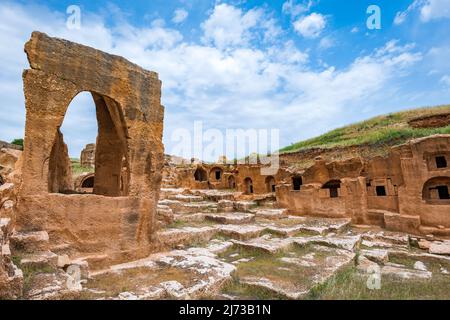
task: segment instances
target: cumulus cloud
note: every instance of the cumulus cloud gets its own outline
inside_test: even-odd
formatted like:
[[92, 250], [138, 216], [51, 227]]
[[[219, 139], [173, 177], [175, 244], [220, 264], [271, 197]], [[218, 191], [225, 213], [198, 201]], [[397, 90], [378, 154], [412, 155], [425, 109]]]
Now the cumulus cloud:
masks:
[[172, 21], [173, 22], [177, 24], [184, 22], [187, 18], [189, 14], [185, 9], [179, 8], [180, 9], [176, 9], [173, 16]]
[[446, 18], [450, 18], [450, 0], [427, 0], [429, 1], [425, 1], [425, 3], [421, 9], [421, 19], [426, 22], [435, 19]]
[[313, 5], [313, 1], [311, 0], [305, 0], [297, 4], [295, 0], [289, 0], [285, 2], [284, 2], [282, 6], [282, 11], [284, 14], [288, 14], [294, 17], [299, 16], [297, 15], [303, 14], [309, 11]]
[[317, 38], [321, 33], [326, 26], [326, 18], [322, 14], [316, 13], [311, 13], [310, 15], [299, 18], [298, 20], [294, 22], [294, 29], [305, 38]]
[[[278, 41], [277, 24], [273, 20], [272, 41], [253, 45], [252, 40], [263, 32], [264, 36], [270, 29], [265, 23], [267, 16], [263, 9], [242, 10], [230, 5], [218, 4], [202, 25], [203, 42], [187, 42], [178, 30], [159, 24], [153, 24], [149, 27], [136, 27], [124, 19], [107, 26], [101, 17], [93, 15], [83, 21], [82, 30], [66, 30], [65, 25], [65, 15], [47, 10], [43, 7], [26, 7], [22, 5], [1, 3], [0, 14], [6, 18], [0, 21], [0, 41], [9, 45], [0, 47], [0, 53], [4, 59], [0, 60], [0, 98], [2, 102], [0, 106], [0, 136], [4, 139], [11, 139], [23, 135], [24, 117], [24, 102], [21, 80], [21, 70], [28, 67], [22, 46], [29, 38], [31, 31], [35, 29], [123, 56], [147, 69], [157, 71], [163, 83], [162, 101], [166, 108], [164, 140], [166, 152], [170, 153], [174, 144], [171, 140], [171, 132], [180, 127], [192, 129], [193, 120], [203, 120], [205, 127], [221, 129], [232, 128], [281, 128], [282, 145], [323, 131], [339, 116], [350, 116], [363, 105], [367, 105], [367, 99], [379, 95], [386, 99], [386, 90], [396, 78], [407, 75], [410, 67], [423, 58], [413, 46], [394, 41], [373, 52], [357, 58], [345, 67], [331, 67], [311, 68], [308, 51], [299, 49], [293, 41]], [[68, 133], [65, 137], [70, 146], [75, 141], [76, 146], [71, 149], [71, 155], [77, 156], [84, 143], [93, 142], [85, 129]], [[71, 108], [73, 119], [66, 125], [75, 127], [81, 123], [88, 124], [88, 118], [96, 119], [92, 108]], [[88, 97], [81, 97], [78, 102], [85, 106], [89, 101]]]
[[226, 46], [242, 45], [248, 43], [252, 35], [249, 31], [255, 27], [262, 16], [263, 12], [259, 9], [254, 9], [244, 13], [241, 9], [235, 7], [224, 3], [216, 5], [211, 15], [201, 26], [204, 32], [203, 40], [207, 43], [211, 43], [218, 47], [222, 48]]
[[399, 25], [403, 23], [412, 12], [416, 11], [420, 11], [420, 17], [421, 21], [426, 22], [437, 19], [446, 18], [450, 18], [450, 0], [414, 0], [414, 2], [404, 11], [397, 12], [394, 20], [394, 24]]

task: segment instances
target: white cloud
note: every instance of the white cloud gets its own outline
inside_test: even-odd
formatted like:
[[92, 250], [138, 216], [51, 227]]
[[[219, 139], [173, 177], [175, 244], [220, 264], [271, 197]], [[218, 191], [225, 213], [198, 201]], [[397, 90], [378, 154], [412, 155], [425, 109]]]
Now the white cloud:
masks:
[[397, 12], [394, 20], [394, 24], [399, 25], [403, 23], [412, 12], [419, 10], [420, 16], [421, 21], [426, 22], [437, 19], [446, 18], [450, 18], [450, 0], [415, 0], [405, 11]]
[[[162, 99], [165, 106], [164, 140], [167, 153], [172, 151], [171, 132], [180, 127], [191, 129], [194, 120], [203, 120], [206, 126], [223, 130], [227, 128], [281, 128], [282, 145], [303, 137], [324, 131], [335, 122], [336, 117], [353, 115], [376, 96], [381, 96], [383, 101], [390, 98], [389, 92], [392, 82], [399, 77], [407, 75], [410, 68], [422, 58], [412, 45], [400, 45], [397, 41], [390, 42], [380, 49], [356, 59], [346, 67], [339, 68], [329, 67], [314, 69], [309, 65], [309, 52], [300, 50], [293, 41], [276, 41], [253, 47], [251, 41], [263, 31], [267, 33], [269, 28], [261, 23], [267, 15], [260, 9], [244, 11], [228, 5], [218, 4], [204, 24], [204, 43], [186, 42], [178, 31], [155, 23], [150, 27], [138, 28], [125, 21], [118, 21], [110, 27], [106, 26], [101, 17], [95, 16], [83, 20], [82, 31], [66, 30], [64, 15], [49, 11], [42, 7], [31, 10], [27, 7], [1, 3], [0, 15], [4, 17], [0, 22], [0, 42], [9, 46], [0, 46], [0, 67], [2, 71], [0, 75], [0, 137], [10, 140], [23, 134], [24, 120], [24, 102], [21, 81], [22, 68], [28, 68], [22, 45], [28, 40], [32, 30], [41, 30], [49, 34], [92, 46], [111, 53], [121, 55], [147, 69], [157, 71], [163, 83]], [[72, 155], [76, 155], [85, 143], [92, 142], [86, 132], [76, 131], [65, 136], [66, 141], [76, 144]], [[67, 124], [87, 123], [88, 108], [72, 108], [73, 121]], [[221, 34], [218, 29], [231, 34]], [[278, 38], [275, 31], [271, 38]], [[86, 104], [85, 99], [80, 99], [80, 103]]]
[[316, 13], [311, 13], [310, 15], [299, 18], [298, 20], [294, 22], [294, 28], [298, 33], [307, 38], [314, 38], [318, 37], [326, 26], [326, 18], [322, 14]]
[[351, 33], [358, 33], [359, 32], [359, 28], [358, 27], [354, 27], [351, 29]]
[[200, 25], [204, 33], [202, 40], [205, 44], [213, 45], [218, 48], [225, 49], [238, 46], [247, 46], [254, 40], [260, 39], [263, 42], [269, 42], [273, 41], [282, 33], [282, 29], [278, 25], [275, 19], [268, 14], [263, 9], [259, 8], [252, 9], [245, 12], [237, 7], [223, 3], [215, 6], [211, 14], [206, 21]]
[[450, 0], [427, 0], [425, 4], [421, 9], [421, 19], [426, 22], [431, 20], [443, 18], [450, 18]]
[[211, 15], [202, 25], [202, 29], [204, 30], [204, 41], [208, 43], [212, 43], [216, 46], [222, 48], [227, 46], [240, 45], [246, 44], [250, 39], [251, 36], [250, 29], [256, 26], [262, 15], [262, 10], [251, 10], [245, 13], [242, 10], [230, 5], [224, 3], [216, 5]]
[[408, 8], [404, 11], [397, 12], [397, 13], [394, 19], [394, 24], [399, 25], [403, 23], [406, 19], [409, 14], [418, 8], [422, 6], [426, 3], [427, 0], [414, 0], [414, 1], [410, 6], [409, 4]]
[[305, 0], [300, 3], [297, 4], [295, 0], [289, 0], [285, 2], [284, 2], [282, 6], [282, 12], [285, 14], [289, 14], [293, 17], [295, 17], [301, 14], [303, 14], [309, 11], [313, 5], [313, 1], [311, 0]]
[[173, 22], [176, 24], [178, 24], [184, 22], [187, 18], [189, 14], [185, 9], [179, 8], [180, 9], [176, 9], [173, 16], [172, 21]]

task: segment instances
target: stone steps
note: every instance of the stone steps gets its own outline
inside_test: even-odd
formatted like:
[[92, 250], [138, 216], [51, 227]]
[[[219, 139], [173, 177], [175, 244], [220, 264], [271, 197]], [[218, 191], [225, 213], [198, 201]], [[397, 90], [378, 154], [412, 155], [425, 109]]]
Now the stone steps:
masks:
[[218, 203], [218, 211], [221, 212], [230, 212], [234, 211], [243, 212], [252, 212], [253, 209], [257, 206], [256, 202], [250, 201], [241, 201], [223, 200], [219, 200]]
[[188, 195], [181, 194], [178, 194], [174, 195], [169, 195], [168, 199], [170, 200], [174, 200], [189, 203], [195, 203], [202, 202], [205, 200], [202, 196]]
[[268, 219], [272, 220], [283, 219], [288, 217], [287, 213], [287, 209], [271, 209], [264, 208], [260, 209], [254, 209], [250, 211], [257, 217], [260, 218]]
[[234, 213], [218, 214], [205, 214], [205, 219], [211, 221], [216, 222], [222, 224], [240, 224], [238, 225], [251, 223], [255, 221], [255, 215], [253, 214], [246, 213], [232, 212]]
[[200, 196], [207, 200], [211, 201], [218, 202], [222, 200], [234, 200], [235, 194], [236, 193], [225, 191], [218, 190], [212, 189], [214, 190], [193, 190], [190, 192], [194, 195]]
[[186, 190], [185, 188], [181, 188], [167, 187], [165, 186], [160, 189], [160, 200], [166, 199], [171, 196], [182, 194], [186, 192]]
[[248, 241], [244, 241], [232, 240], [235, 246], [240, 247], [246, 249], [259, 251], [270, 254], [275, 254], [291, 247], [294, 242], [293, 239], [288, 239], [272, 238], [268, 235], [264, 235], [264, 236], [257, 238], [252, 239]]
[[[134, 286], [130, 291], [122, 292], [115, 297], [105, 296], [107, 290], [100, 286], [94, 290], [101, 299], [123, 300], [174, 299], [198, 299], [205, 296], [218, 295], [224, 284], [231, 280], [236, 267], [217, 258], [217, 254], [229, 248], [232, 244], [227, 242], [222, 242], [218, 240], [212, 240], [209, 246], [205, 248], [193, 248], [186, 250], [175, 250], [153, 254], [146, 258], [118, 265], [111, 266], [107, 269], [92, 273], [93, 279], [101, 279], [100, 285], [109, 283], [109, 277], [116, 277], [120, 275], [126, 277], [128, 272], [134, 273], [134, 269], [141, 274], [148, 273], [148, 276]], [[172, 275], [166, 273], [170, 269]]]
[[346, 236], [338, 235], [333, 237], [327, 236], [328, 237], [317, 236], [300, 238], [296, 238], [294, 241], [296, 245], [303, 246], [309, 244], [313, 244], [346, 250], [350, 251], [354, 251], [357, 247], [358, 249], [361, 242], [361, 235], [351, 236]]
[[205, 202], [207, 201], [189, 203], [176, 200], [171, 200], [168, 199], [159, 201], [159, 205], [164, 205], [170, 207], [173, 211], [174, 214], [191, 213], [196, 213], [203, 212], [210, 213], [217, 212], [217, 203], [213, 202]]
[[175, 248], [178, 246], [187, 246], [193, 244], [193, 243], [206, 242], [212, 239], [218, 232], [218, 227], [185, 227], [178, 229], [170, 229], [164, 230], [157, 232], [157, 238], [160, 243], [162, 248]]
[[14, 232], [10, 237], [11, 250], [26, 253], [32, 253], [41, 252], [49, 250], [49, 234], [45, 231], [36, 231], [32, 232]]
[[219, 227], [219, 232], [220, 234], [233, 239], [241, 241], [245, 241], [254, 238], [260, 237], [261, 235], [267, 228], [255, 225], [225, 225]]

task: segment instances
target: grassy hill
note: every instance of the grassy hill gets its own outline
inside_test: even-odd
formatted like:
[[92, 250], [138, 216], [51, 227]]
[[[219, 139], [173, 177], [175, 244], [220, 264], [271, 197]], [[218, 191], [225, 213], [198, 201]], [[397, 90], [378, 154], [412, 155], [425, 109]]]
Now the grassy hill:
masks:
[[450, 104], [442, 106], [423, 108], [404, 111], [376, 117], [368, 120], [333, 130], [317, 137], [303, 141], [295, 143], [280, 150], [281, 153], [290, 153], [315, 148], [326, 149], [340, 147], [370, 146], [377, 147], [383, 147], [395, 145], [403, 143], [413, 138], [417, 138], [442, 133], [450, 134], [450, 124], [444, 127], [434, 128], [413, 128], [407, 123], [411, 120], [422, 117], [446, 113], [450, 113]]

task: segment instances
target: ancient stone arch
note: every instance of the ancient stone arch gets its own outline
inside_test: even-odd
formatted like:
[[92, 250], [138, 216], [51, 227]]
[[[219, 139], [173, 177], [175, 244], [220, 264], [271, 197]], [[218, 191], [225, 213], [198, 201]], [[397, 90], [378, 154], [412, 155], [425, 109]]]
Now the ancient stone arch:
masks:
[[253, 182], [251, 178], [248, 177], [244, 179], [244, 189], [245, 187], [244, 193], [247, 194], [253, 194], [254, 190], [253, 189]]
[[213, 167], [210, 171], [210, 180], [213, 181], [221, 181], [223, 176], [223, 169], [219, 167]]
[[[161, 83], [156, 73], [145, 70], [121, 57], [112, 55], [81, 45], [60, 39], [49, 37], [42, 33], [34, 32], [24, 48], [31, 68], [23, 72], [24, 89], [26, 105], [26, 119], [22, 174], [22, 184], [19, 195], [17, 225], [19, 230], [50, 230], [50, 241], [72, 242], [78, 238], [77, 248], [84, 252], [104, 250], [123, 251], [141, 249], [151, 238], [156, 205], [158, 200], [163, 160], [163, 149], [162, 138], [164, 109], [160, 102], [161, 94]], [[84, 91], [90, 92], [95, 102], [99, 129], [96, 147], [96, 171], [93, 195], [66, 195], [58, 193], [71, 183], [67, 167], [67, 148], [59, 131], [69, 104], [76, 95]], [[48, 184], [48, 188], [42, 188], [43, 183]]]
[[275, 184], [276, 186], [275, 178], [273, 176], [269, 176], [265, 178], [266, 190], [269, 193], [275, 192]]
[[230, 175], [228, 178], [228, 188], [231, 189], [235, 189], [236, 187], [236, 180], [234, 176], [235, 175]]
[[444, 177], [436, 177], [432, 178], [425, 182], [422, 192], [422, 199], [428, 203], [435, 204], [441, 204], [450, 205], [450, 177], [442, 176]]
[[90, 176], [86, 178], [82, 181], [82, 183], [81, 187], [84, 188], [93, 188], [94, 186], [95, 178], [93, 174], [92, 176]]
[[201, 167], [199, 167], [195, 170], [194, 175], [194, 179], [197, 181], [203, 182], [208, 180], [207, 173], [205, 169]]

